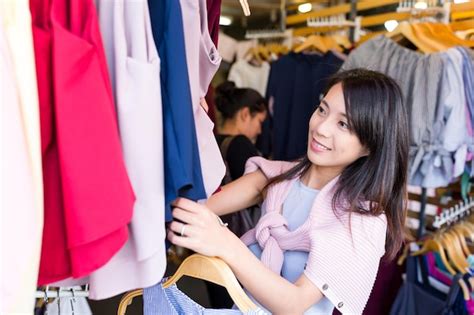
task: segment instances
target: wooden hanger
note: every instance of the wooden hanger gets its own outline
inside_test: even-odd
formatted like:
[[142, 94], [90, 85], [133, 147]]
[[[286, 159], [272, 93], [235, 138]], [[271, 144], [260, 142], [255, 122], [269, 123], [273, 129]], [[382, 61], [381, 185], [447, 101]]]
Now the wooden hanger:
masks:
[[311, 35], [306, 38], [306, 39], [302, 44], [295, 47], [294, 52], [297, 53], [303, 52], [303, 51], [311, 49], [315, 49], [322, 53], [326, 53], [329, 49], [326, 47], [320, 35]]
[[430, 49], [424, 53], [431, 53], [443, 51], [449, 49], [451, 46], [451, 44], [447, 42], [439, 40], [432, 32], [432, 29], [427, 25], [430, 23], [412, 23], [411, 27], [416, 37], [426, 45]]
[[415, 45], [418, 49], [424, 53], [432, 53], [432, 48], [428, 45], [421, 39], [419, 33], [418, 36], [414, 32], [411, 24], [403, 20], [396, 28], [396, 29], [391, 32], [385, 35], [395, 41], [399, 42], [404, 39], [406, 39]]
[[469, 30], [462, 31], [458, 31], [456, 34], [461, 38], [465, 40], [474, 41], [474, 29], [467, 29]]
[[416, 256], [425, 254], [430, 252], [434, 252], [439, 254], [442, 262], [450, 274], [454, 275], [457, 273], [456, 272], [448, 261], [445, 254], [443, 247], [439, 241], [435, 239], [431, 238], [424, 241], [421, 249], [411, 254], [412, 256]]
[[332, 49], [337, 51], [339, 52], [343, 52], [343, 49], [335, 39], [331, 36], [322, 36], [322, 39], [324, 44], [328, 49]]
[[335, 34], [330, 36], [342, 47], [346, 49], [350, 49], [352, 47], [352, 43], [349, 40], [347, 36]]
[[434, 37], [440, 42], [446, 43], [446, 45], [450, 47], [461, 46], [470, 47], [470, 48], [474, 47], [474, 41], [464, 40], [457, 37], [453, 32], [448, 25], [440, 23], [425, 23], [431, 30]]
[[249, 61], [253, 59], [253, 60], [257, 61], [258, 64], [262, 64], [265, 61], [269, 61], [271, 58], [271, 53], [267, 47], [261, 45], [257, 45], [257, 46], [249, 48], [249, 49], [244, 56], [244, 58], [250, 57], [250, 59], [246, 59]]
[[250, 16], [251, 14], [248, 2], [247, 0], [239, 0], [241, 6], [245, 16]]
[[[173, 276], [168, 279], [163, 285], [163, 288], [167, 288], [174, 284], [183, 276], [188, 276], [211, 282], [222, 286], [226, 288], [230, 296], [239, 309], [244, 313], [257, 309], [256, 305], [253, 302], [246, 294], [243, 290], [229, 266], [223, 261], [216, 257], [210, 257], [199, 254], [194, 254], [185, 259]], [[131, 303], [134, 298], [143, 294], [143, 290], [135, 290], [125, 295], [122, 299], [119, 306], [118, 315], [125, 315], [126, 309]]]
[[448, 232], [444, 232], [439, 235], [439, 239], [444, 248], [448, 254], [449, 260], [454, 268], [459, 272], [463, 274], [465, 273], [468, 267], [468, 263], [462, 256], [462, 250], [459, 245], [458, 241]]
[[466, 238], [467, 236], [471, 243], [474, 243], [474, 224], [473, 224], [467, 220], [463, 220], [461, 223], [462, 227], [468, 231], [469, 235], [468, 236], [466, 231], [466, 234], [465, 232]]
[[282, 55], [286, 55], [289, 51], [288, 47], [284, 45], [276, 43], [271, 43], [267, 45], [266, 44], [267, 49], [272, 53], [278, 56]]
[[470, 255], [471, 253], [467, 245], [466, 241], [466, 237], [470, 238], [471, 234], [467, 227], [465, 227], [461, 222], [452, 227], [452, 231], [457, 235], [464, 253], [466, 257]]

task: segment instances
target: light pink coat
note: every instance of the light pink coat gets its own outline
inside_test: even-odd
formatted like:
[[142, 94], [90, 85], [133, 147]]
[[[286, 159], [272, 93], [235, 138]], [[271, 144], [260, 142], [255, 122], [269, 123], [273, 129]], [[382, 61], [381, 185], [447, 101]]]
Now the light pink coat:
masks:
[[[298, 179], [285, 181], [275, 185], [270, 188], [262, 206], [262, 216], [256, 227], [241, 237], [242, 241], [248, 245], [258, 243], [263, 250], [261, 260], [269, 268], [279, 274], [283, 263], [283, 251], [288, 250], [295, 250], [309, 252], [308, 260], [305, 268], [304, 274], [334, 305], [342, 314], [361, 314], [369, 298], [378, 270], [380, 259], [385, 254], [385, 243], [387, 224], [385, 214], [377, 217], [357, 214], [351, 214], [351, 232], [349, 228], [349, 218], [347, 214], [341, 212], [340, 216], [336, 217], [332, 208], [332, 199], [338, 178], [335, 178], [320, 191], [315, 200], [310, 214], [306, 222], [294, 231], [288, 231], [286, 220], [281, 214], [282, 206], [293, 182]], [[296, 164], [290, 162], [270, 161], [260, 157], [253, 157], [247, 162], [246, 173], [255, 172], [258, 168], [269, 178], [275, 177], [289, 169]]]

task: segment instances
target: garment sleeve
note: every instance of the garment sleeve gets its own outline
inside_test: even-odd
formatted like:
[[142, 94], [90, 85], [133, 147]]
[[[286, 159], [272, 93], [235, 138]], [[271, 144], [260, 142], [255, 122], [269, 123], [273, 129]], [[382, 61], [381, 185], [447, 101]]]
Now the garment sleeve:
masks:
[[342, 314], [362, 314], [369, 297], [375, 281], [381, 257], [385, 254], [386, 220], [384, 215], [376, 217], [352, 214], [351, 219], [350, 230], [347, 215], [337, 218], [330, 207], [320, 207], [329, 209], [324, 213], [317, 212], [316, 220], [312, 219], [311, 246], [307, 263], [304, 274], [333, 304]]
[[288, 170], [297, 164], [295, 162], [291, 162], [270, 160], [256, 156], [258, 157], [253, 157], [248, 160], [245, 166], [245, 173], [243, 174], [248, 174], [256, 171], [260, 169], [267, 178], [271, 178], [279, 175]]
[[235, 180], [243, 175], [245, 168], [245, 164], [249, 158], [254, 156], [258, 156], [258, 151], [249, 139], [246, 136], [240, 135], [234, 138], [231, 142], [228, 148], [226, 159], [229, 169], [232, 180]]

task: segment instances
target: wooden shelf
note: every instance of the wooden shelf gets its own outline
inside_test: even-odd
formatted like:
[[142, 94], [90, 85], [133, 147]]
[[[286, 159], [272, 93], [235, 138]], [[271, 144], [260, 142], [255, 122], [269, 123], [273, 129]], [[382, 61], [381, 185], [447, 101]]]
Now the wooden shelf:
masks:
[[[292, 25], [306, 22], [307, 18], [316, 18], [349, 13], [351, 9], [351, 4], [343, 4], [336, 6], [327, 8], [311, 12], [300, 14], [292, 15], [288, 16], [286, 21], [287, 25]], [[368, 0], [364, 1], [357, 2], [357, 11], [362, 11], [394, 4], [398, 4], [400, 2], [397, 0], [380, 0], [376, 1], [372, 0]]]

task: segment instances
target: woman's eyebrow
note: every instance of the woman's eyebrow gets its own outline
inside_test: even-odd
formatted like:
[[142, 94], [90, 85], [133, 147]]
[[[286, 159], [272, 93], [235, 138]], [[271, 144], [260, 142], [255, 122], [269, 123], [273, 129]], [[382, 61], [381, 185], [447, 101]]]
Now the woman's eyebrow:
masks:
[[[326, 107], [330, 109], [329, 103], [324, 99], [322, 99], [321, 102], [322, 104], [326, 105]], [[338, 113], [345, 118], [347, 118], [347, 115], [344, 113], [342, 112]]]

